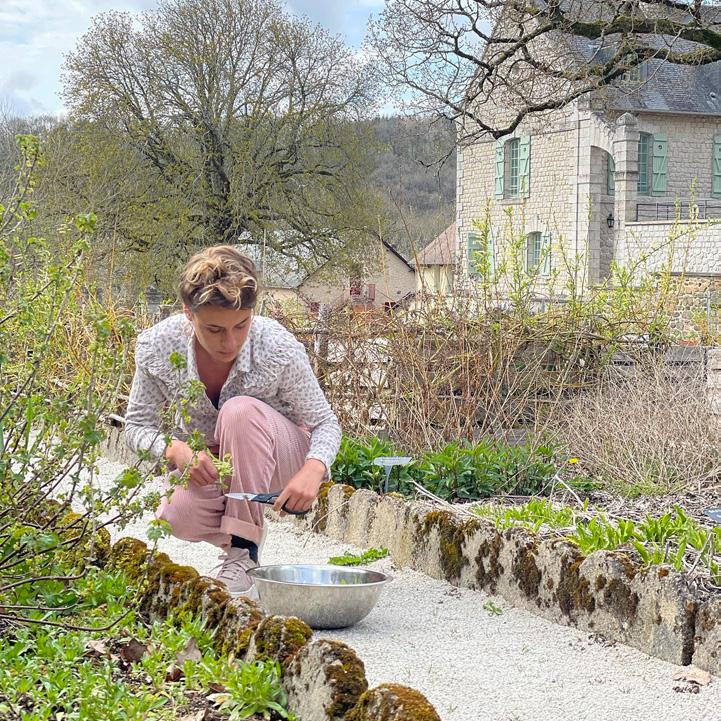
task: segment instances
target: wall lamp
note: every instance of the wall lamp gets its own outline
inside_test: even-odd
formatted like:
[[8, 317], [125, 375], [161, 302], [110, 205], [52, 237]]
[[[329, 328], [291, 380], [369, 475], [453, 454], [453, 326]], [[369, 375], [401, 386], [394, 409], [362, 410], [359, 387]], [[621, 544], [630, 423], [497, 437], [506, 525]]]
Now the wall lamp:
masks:
[[615, 220], [614, 219], [613, 213], [609, 213], [606, 219], [607, 226], [613, 229]]

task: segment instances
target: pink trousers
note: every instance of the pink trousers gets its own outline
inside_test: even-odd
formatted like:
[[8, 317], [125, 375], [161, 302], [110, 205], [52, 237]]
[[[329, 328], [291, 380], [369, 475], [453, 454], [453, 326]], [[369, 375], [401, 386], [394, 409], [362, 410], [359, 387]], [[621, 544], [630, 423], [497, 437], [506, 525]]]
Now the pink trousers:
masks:
[[293, 475], [303, 466], [310, 444], [310, 432], [299, 427], [262, 401], [246, 396], [237, 396], [224, 403], [219, 412], [215, 433], [221, 459], [228, 452], [232, 458], [233, 473], [229, 490], [219, 483], [203, 486], [190, 482], [187, 488], [177, 485], [169, 498], [163, 498], [155, 516], [170, 523], [174, 537], [194, 542], [203, 541], [222, 547], [230, 546], [232, 534], [256, 543], [261, 541], [264, 521], [263, 510], [265, 506], [259, 503], [226, 499], [225, 491], [268, 493], [282, 490]]

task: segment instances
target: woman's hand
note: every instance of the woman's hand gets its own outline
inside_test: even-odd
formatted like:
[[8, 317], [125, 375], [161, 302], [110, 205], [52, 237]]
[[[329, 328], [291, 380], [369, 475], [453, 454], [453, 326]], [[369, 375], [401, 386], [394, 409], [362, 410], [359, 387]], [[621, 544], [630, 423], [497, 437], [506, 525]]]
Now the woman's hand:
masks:
[[290, 480], [274, 504], [274, 510], [280, 513], [285, 505], [288, 511], [300, 512], [307, 511], [312, 505], [318, 493], [323, 477], [326, 472], [325, 464], [316, 459], [308, 459], [303, 466]]
[[195, 454], [188, 444], [177, 439], [167, 446], [165, 453], [166, 458], [173, 463], [181, 473], [185, 472], [187, 467], [187, 473], [189, 480], [201, 487], [219, 482], [219, 475], [208, 453], [202, 451]]

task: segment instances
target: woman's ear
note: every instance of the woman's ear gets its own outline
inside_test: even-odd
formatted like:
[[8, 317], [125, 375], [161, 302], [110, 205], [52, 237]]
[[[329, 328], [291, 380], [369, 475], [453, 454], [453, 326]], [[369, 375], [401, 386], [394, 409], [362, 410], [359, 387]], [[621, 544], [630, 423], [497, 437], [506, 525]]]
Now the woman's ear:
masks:
[[192, 311], [188, 306], [184, 304], [183, 307], [183, 311], [187, 319], [192, 322], [193, 320], [193, 315]]

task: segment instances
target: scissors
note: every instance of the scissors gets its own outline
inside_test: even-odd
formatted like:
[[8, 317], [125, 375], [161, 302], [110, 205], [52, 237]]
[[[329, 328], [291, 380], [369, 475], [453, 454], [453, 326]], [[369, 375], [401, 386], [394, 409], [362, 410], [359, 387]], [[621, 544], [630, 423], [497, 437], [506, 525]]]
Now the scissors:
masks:
[[[260, 494], [243, 492], [232, 492], [230, 493], [225, 493], [226, 497], [236, 500], [243, 500], [256, 502], [269, 505], [273, 505], [281, 493]], [[294, 511], [289, 509], [284, 505], [281, 509], [288, 514], [301, 516], [306, 514], [309, 511]]]

